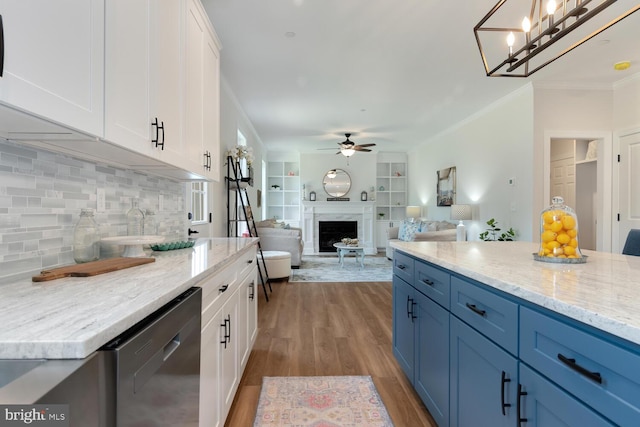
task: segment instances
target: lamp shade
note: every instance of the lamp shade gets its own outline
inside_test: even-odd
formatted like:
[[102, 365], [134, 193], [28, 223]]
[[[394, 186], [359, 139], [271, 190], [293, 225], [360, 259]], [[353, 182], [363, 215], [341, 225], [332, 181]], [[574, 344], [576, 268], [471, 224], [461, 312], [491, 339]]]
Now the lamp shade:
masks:
[[472, 216], [471, 205], [465, 205], [459, 204], [461, 205], [451, 205], [451, 219], [456, 220], [471, 220]]
[[406, 217], [409, 218], [419, 218], [421, 213], [421, 209], [420, 206], [407, 206], [406, 209]]

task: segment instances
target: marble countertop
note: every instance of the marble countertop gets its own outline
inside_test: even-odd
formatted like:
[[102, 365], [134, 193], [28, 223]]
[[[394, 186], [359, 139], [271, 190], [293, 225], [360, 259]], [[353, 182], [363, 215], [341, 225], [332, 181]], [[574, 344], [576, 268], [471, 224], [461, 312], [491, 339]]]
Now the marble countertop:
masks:
[[66, 278], [36, 283], [27, 278], [0, 285], [0, 359], [69, 359], [84, 358], [189, 288], [233, 262], [240, 255], [251, 249], [258, 238], [215, 238], [199, 240], [193, 248], [162, 252], [151, 252], [156, 262], [87, 278]]
[[634, 343], [640, 345], [640, 257], [582, 250], [588, 258], [585, 264], [559, 264], [534, 261], [532, 254], [538, 250], [538, 244], [527, 242], [407, 242], [397, 241], [390, 244], [394, 248], [505, 292]]

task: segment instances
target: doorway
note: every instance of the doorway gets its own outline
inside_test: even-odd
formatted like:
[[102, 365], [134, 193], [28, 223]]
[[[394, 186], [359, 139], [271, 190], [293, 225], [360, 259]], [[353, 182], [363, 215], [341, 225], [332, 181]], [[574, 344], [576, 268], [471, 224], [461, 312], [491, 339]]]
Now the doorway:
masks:
[[611, 137], [609, 133], [599, 132], [586, 133], [582, 132], [556, 132], [545, 134], [545, 151], [544, 196], [546, 205], [550, 204], [552, 196], [563, 196], [566, 205], [574, 209], [579, 221], [579, 248], [611, 252], [612, 204], [611, 191], [604, 190], [611, 187], [612, 178], [611, 167]]

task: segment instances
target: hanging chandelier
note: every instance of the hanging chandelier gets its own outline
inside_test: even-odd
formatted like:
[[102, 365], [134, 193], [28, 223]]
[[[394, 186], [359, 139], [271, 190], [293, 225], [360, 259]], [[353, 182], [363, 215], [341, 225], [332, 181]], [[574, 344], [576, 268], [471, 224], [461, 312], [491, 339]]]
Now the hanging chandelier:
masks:
[[[618, 0], [532, 0], [530, 6], [521, 7], [522, 0], [500, 0], [474, 28], [474, 32], [487, 77], [527, 77], [594, 37], [639, 9], [640, 3], [625, 12], [614, 11], [615, 15], [603, 12]], [[590, 24], [582, 27], [586, 22]]]

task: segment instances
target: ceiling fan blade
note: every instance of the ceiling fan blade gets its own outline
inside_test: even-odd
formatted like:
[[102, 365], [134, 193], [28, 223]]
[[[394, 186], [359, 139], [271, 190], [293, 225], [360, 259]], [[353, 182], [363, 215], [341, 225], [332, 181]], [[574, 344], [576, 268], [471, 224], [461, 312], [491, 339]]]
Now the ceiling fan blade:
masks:
[[357, 146], [362, 147], [369, 147], [377, 145], [374, 143], [369, 143], [367, 144], [360, 144]]
[[362, 152], [371, 152], [372, 150], [365, 148], [361, 148], [358, 146], [357, 145], [354, 149], [357, 151]]

